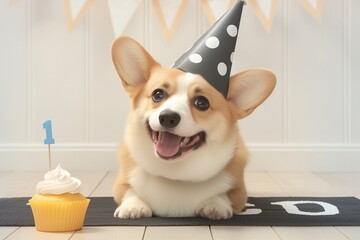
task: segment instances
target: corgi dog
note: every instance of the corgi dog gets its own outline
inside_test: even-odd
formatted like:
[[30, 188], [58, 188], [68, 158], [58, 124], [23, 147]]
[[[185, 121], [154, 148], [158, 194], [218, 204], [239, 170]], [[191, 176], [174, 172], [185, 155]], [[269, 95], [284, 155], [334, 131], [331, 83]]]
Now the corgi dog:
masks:
[[270, 95], [275, 86], [276, 78], [272, 72], [262, 69], [251, 69], [233, 75], [229, 81], [229, 90], [226, 98], [201, 76], [176, 69], [163, 67], [136, 41], [128, 37], [119, 37], [112, 44], [112, 59], [123, 86], [131, 100], [131, 107], [125, 133], [125, 141], [119, 146], [120, 160], [120, 170], [114, 186], [114, 199], [118, 206], [114, 213], [115, 218], [134, 219], [153, 216], [170, 217], [179, 217], [198, 216], [211, 219], [227, 219], [241, 212], [247, 201], [247, 194], [244, 182], [244, 170], [249, 154], [239, 134], [237, 120], [246, 117]]

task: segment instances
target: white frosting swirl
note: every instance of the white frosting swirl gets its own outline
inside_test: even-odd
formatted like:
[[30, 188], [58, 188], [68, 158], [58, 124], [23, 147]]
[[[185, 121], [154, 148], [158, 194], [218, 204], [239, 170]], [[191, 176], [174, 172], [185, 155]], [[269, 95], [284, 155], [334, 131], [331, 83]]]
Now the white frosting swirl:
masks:
[[79, 188], [81, 184], [80, 180], [71, 176], [69, 172], [65, 170], [58, 164], [56, 168], [56, 169], [47, 172], [44, 176], [45, 180], [38, 183], [36, 187], [36, 191], [41, 194], [54, 194], [73, 193], [71, 194], [79, 193]]

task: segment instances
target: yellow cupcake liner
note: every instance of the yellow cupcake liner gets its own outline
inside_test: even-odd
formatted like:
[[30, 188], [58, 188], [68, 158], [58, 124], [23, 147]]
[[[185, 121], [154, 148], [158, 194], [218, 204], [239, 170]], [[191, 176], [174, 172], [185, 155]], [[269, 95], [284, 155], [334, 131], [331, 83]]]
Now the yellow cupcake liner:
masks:
[[33, 214], [35, 223], [35, 226], [38, 231], [51, 232], [58, 232], [73, 231], [81, 229], [83, 225], [86, 213], [90, 200], [85, 198], [80, 194], [76, 197], [77, 196], [69, 196], [73, 194], [53, 195], [45, 195], [37, 194], [31, 199], [29, 201]]

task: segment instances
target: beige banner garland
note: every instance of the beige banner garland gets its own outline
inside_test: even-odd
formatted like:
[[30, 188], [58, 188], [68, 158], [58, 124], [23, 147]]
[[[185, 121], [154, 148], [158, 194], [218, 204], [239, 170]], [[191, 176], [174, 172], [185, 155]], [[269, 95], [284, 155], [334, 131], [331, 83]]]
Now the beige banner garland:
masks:
[[[115, 37], [117, 37], [123, 34], [123, 32], [126, 28], [138, 7], [142, 1], [143, 0], [108, 0], [108, 5], [110, 13], [111, 20]], [[126, 9], [126, 11], [123, 10]]]
[[322, 6], [322, 0], [300, 0], [300, 1], [305, 8], [315, 19], [319, 24], [321, 22]]
[[[190, 0], [152, 0], [152, 4], [160, 24], [160, 26], [166, 40], [169, 41], [176, 30], [181, 18], [183, 15]], [[122, 33], [141, 1], [148, 1], [146, 0], [108, 0], [109, 8], [114, 29], [115, 36], [121, 35]], [[277, 0], [247, 0], [250, 4], [263, 27], [268, 32], [270, 32], [272, 27]], [[94, 0], [64, 0], [67, 24], [70, 31], [74, 29], [75, 25], [79, 22], [82, 17], [88, 10], [93, 1]], [[202, 7], [210, 23], [212, 24], [220, 18], [237, 0], [199, 0]], [[304, 7], [314, 18], [319, 23], [321, 22], [322, 8], [323, 0], [299, 0]], [[8, 4], [12, 5], [18, 2], [18, 0], [8, 0]], [[122, 10], [125, 14], [121, 13]]]
[[210, 23], [213, 24], [227, 11], [229, 10], [236, 1], [237, 0], [200, 0], [200, 2], [202, 6], [204, 11], [207, 16]]
[[277, 1], [278, 0], [248, 0], [248, 1], [253, 8], [260, 22], [265, 30], [269, 33], [270, 33], [275, 13], [275, 9]]
[[82, 17], [88, 10], [93, 1], [94, 0], [64, 0], [65, 10], [68, 28], [71, 32]]
[[[174, 0], [170, 1], [164, 0], [154, 0], [152, 1], [154, 9], [156, 13], [163, 33], [166, 40], [168, 41], [170, 40], [178, 25], [180, 20], [183, 15], [186, 8], [188, 4], [188, 0]], [[171, 13], [171, 15], [168, 14]]]

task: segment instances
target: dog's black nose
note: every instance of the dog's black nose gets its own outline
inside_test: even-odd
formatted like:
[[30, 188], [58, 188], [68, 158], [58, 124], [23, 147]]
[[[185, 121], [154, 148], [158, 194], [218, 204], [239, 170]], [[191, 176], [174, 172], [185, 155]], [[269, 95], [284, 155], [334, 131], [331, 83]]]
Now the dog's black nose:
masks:
[[160, 113], [159, 118], [160, 124], [164, 127], [169, 128], [173, 128], [177, 126], [181, 119], [180, 115], [177, 113], [173, 111], [169, 110], [164, 110]]

